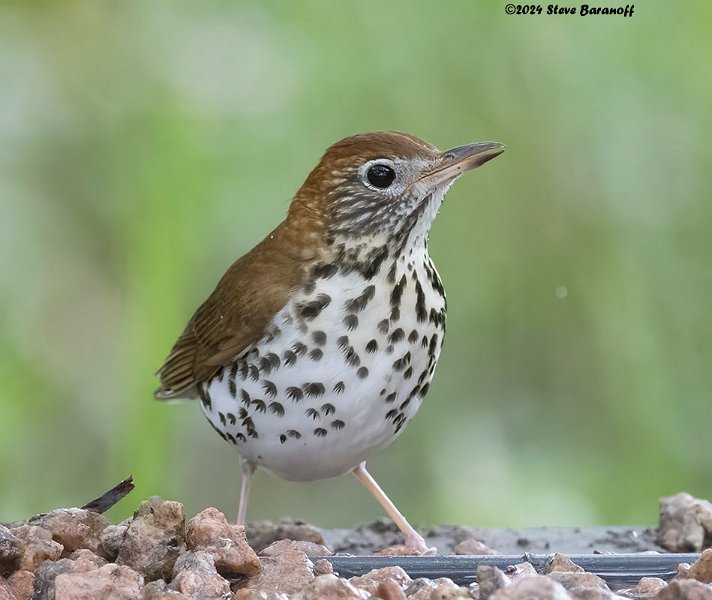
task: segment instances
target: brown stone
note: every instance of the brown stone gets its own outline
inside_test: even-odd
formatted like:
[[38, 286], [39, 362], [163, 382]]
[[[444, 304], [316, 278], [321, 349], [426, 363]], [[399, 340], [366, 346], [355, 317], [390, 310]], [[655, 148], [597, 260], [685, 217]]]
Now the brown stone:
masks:
[[643, 577], [635, 587], [624, 590], [626, 596], [633, 598], [640, 599], [649, 598], [655, 596], [661, 589], [668, 584], [662, 579], [655, 577]]
[[538, 600], [569, 600], [572, 598], [565, 589], [558, 583], [545, 576], [539, 575], [524, 577], [504, 588], [500, 589], [492, 596], [493, 600], [530, 600], [534, 598]]
[[0, 600], [17, 600], [13, 590], [6, 579], [0, 575]]
[[141, 503], [126, 531], [116, 559], [117, 565], [125, 565], [145, 575], [146, 579], [150, 581], [161, 578], [169, 581], [174, 566], [183, 546], [185, 521], [182, 504], [171, 501], [164, 501], [156, 496]]
[[387, 579], [381, 582], [380, 582], [374, 596], [383, 600], [405, 600], [407, 598], [403, 589], [394, 579]]
[[454, 549], [454, 553], [458, 555], [495, 555], [499, 553], [480, 541], [473, 538], [467, 538], [457, 544]]
[[380, 584], [387, 580], [393, 580], [403, 591], [411, 585], [412, 580], [408, 574], [399, 566], [392, 566], [373, 570], [361, 576], [352, 577], [349, 581], [353, 585], [358, 588], [366, 591], [371, 594], [375, 594]]
[[17, 565], [18, 570], [24, 570], [35, 571], [39, 565], [48, 560], [53, 561], [57, 560], [61, 557], [63, 550], [63, 546], [53, 540], [50, 532], [43, 528], [38, 526], [30, 525], [25, 524], [13, 529], [12, 532], [21, 541], [23, 549], [22, 555]]
[[712, 545], [712, 503], [705, 500], [695, 498], [689, 494], [683, 492], [673, 496], [661, 498], [658, 534], [658, 542], [665, 548], [673, 552], [696, 552]]
[[0, 575], [7, 574], [17, 569], [19, 564], [23, 549], [23, 544], [19, 538], [8, 528], [0, 524]]
[[87, 549], [80, 549], [73, 552], [68, 558], [78, 564], [86, 564], [98, 568], [107, 564], [106, 560], [91, 551]]
[[511, 582], [517, 581], [519, 579], [526, 577], [537, 575], [536, 571], [532, 564], [528, 562], [520, 563], [510, 566], [505, 570], [505, 574], [507, 575]]
[[608, 589], [606, 582], [601, 578], [593, 573], [581, 572], [573, 572], [556, 571], [549, 573], [550, 579], [559, 583], [569, 591], [574, 588], [591, 588]]
[[213, 557], [217, 571], [224, 574], [238, 574], [252, 576], [258, 574], [261, 567], [259, 559], [247, 542], [243, 526], [229, 524], [223, 513], [214, 508], [207, 508], [191, 519], [186, 529], [186, 542], [188, 549], [205, 551]]
[[294, 600], [366, 600], [372, 596], [363, 590], [358, 589], [346, 580], [338, 577], [333, 574], [328, 574], [315, 578], [309, 583], [298, 593], [293, 596]]
[[705, 549], [699, 559], [692, 564], [689, 570], [689, 577], [705, 583], [712, 583], [712, 549]]
[[496, 591], [509, 585], [510, 581], [502, 570], [494, 566], [488, 565], [478, 565], [476, 570], [477, 582], [479, 586], [480, 596], [483, 599], [488, 598], [493, 595]]
[[41, 518], [38, 524], [48, 530], [51, 534], [53, 539], [64, 547], [65, 557], [77, 549], [86, 548], [95, 553], [98, 551], [100, 536], [108, 524], [104, 516], [98, 513], [82, 509], [73, 508], [54, 510]]
[[653, 596], [654, 600], [712, 600], [712, 588], [704, 583], [692, 579], [686, 580], [681, 580], [675, 579], [659, 591], [657, 595]]
[[400, 544], [396, 544], [379, 550], [374, 553], [374, 555], [379, 556], [418, 556], [422, 554], [414, 549], [406, 547], [405, 545]]
[[8, 582], [14, 593], [17, 600], [28, 600], [33, 595], [34, 589], [35, 574], [29, 571], [21, 570], [14, 573], [8, 578]]
[[556, 553], [547, 565], [545, 572], [547, 574], [555, 572], [572, 572], [583, 573], [584, 569], [578, 565], [575, 564], [568, 556]]
[[290, 600], [290, 597], [286, 594], [273, 591], [262, 590], [240, 589], [233, 596], [232, 600]]
[[618, 596], [608, 589], [605, 589], [597, 587], [574, 587], [567, 591], [574, 600], [622, 600], [620, 596]]
[[143, 600], [188, 600], [188, 597], [177, 591], [169, 589], [165, 581], [161, 580], [156, 580], [145, 585], [143, 589]]
[[212, 555], [207, 552], [199, 550], [184, 552], [176, 562], [172, 581], [168, 588], [179, 592], [191, 600], [210, 600], [223, 597], [231, 592], [228, 581], [218, 574]]
[[142, 600], [143, 576], [127, 566], [108, 564], [96, 569], [84, 572], [80, 571], [71, 571], [57, 575], [54, 584], [54, 600], [94, 600], [108, 598], [112, 600]]
[[[299, 549], [296, 543], [290, 540], [284, 540], [273, 543], [260, 554], [265, 557], [262, 562], [262, 571], [257, 575], [249, 579], [243, 589], [251, 591], [260, 591], [281, 593], [290, 595], [299, 591], [314, 579], [313, 569], [314, 565], [304, 552]], [[240, 598], [251, 598], [252, 596], [244, 594]]]
[[332, 563], [325, 559], [320, 559], [314, 563], [313, 574], [316, 576], [333, 573], [333, 568]]
[[456, 585], [453, 581], [448, 578], [440, 578], [433, 581], [425, 579], [416, 579], [406, 592], [406, 597], [410, 600], [455, 600], [464, 598], [471, 599], [472, 597], [468, 588]]
[[117, 557], [125, 536], [129, 526], [120, 524], [118, 525], [110, 525], [105, 528], [100, 536], [99, 554], [110, 561], [115, 561]]
[[288, 539], [296, 541], [306, 541], [321, 545], [326, 545], [325, 539], [321, 530], [311, 525], [301, 521], [294, 521], [289, 520], [277, 523], [269, 521], [256, 522], [249, 525], [246, 532], [249, 545], [258, 553], [272, 544], [277, 541]]

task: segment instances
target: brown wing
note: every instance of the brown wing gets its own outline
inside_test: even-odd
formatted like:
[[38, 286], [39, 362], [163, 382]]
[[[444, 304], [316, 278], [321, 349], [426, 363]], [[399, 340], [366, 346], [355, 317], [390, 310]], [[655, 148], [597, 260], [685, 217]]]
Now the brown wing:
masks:
[[222, 367], [230, 364], [235, 357], [263, 337], [272, 318], [287, 304], [290, 294], [304, 283], [313, 254], [299, 244], [299, 232], [283, 223], [257, 246], [230, 267], [208, 299], [200, 306], [173, 347], [162, 367], [157, 372], [161, 385], [155, 393], [157, 399], [166, 399], [197, 396], [196, 384], [211, 377]]

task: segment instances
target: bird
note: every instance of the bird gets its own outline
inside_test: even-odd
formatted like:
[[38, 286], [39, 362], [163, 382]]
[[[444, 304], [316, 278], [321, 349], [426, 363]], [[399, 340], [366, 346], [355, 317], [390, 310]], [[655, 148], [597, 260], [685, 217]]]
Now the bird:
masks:
[[204, 303], [196, 310], [157, 373], [161, 383], [154, 396], [161, 400], [188, 398], [198, 400], [205, 416], [216, 432], [236, 449], [241, 459], [242, 475], [237, 523], [244, 526], [252, 474], [260, 467], [288, 481], [324, 480], [352, 472], [373, 495], [404, 535], [407, 550], [422, 554], [429, 550], [424, 538], [413, 528], [366, 469], [366, 460], [391, 444], [417, 412], [429, 388], [443, 344], [447, 307], [444, 287], [428, 251], [429, 232], [449, 187], [465, 172], [480, 166], [504, 152], [504, 144], [489, 141], [460, 146], [444, 152], [413, 135], [391, 131], [352, 135], [330, 146], [292, 199], [285, 219], [250, 251], [232, 264]]

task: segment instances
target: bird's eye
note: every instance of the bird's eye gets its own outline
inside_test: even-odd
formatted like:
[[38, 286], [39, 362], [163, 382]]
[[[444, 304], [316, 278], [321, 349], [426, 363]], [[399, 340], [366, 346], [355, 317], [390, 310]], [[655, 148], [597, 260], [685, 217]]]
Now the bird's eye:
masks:
[[369, 168], [366, 174], [370, 184], [377, 188], [382, 189], [388, 188], [393, 182], [395, 180], [396, 174], [393, 168], [387, 165], [381, 164], [375, 164]]

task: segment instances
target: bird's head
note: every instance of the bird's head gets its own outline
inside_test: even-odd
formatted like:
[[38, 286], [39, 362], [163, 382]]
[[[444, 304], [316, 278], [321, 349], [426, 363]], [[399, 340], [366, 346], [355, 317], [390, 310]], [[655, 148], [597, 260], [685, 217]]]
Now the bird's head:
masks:
[[356, 243], [378, 240], [391, 240], [402, 243], [407, 239], [425, 238], [447, 191], [453, 182], [466, 171], [480, 166], [503, 152], [505, 145], [495, 142], [481, 142], [455, 148], [444, 152], [412, 135], [396, 132], [379, 132], [352, 136], [335, 143], [325, 153], [317, 166], [310, 174], [295, 198], [293, 206], [308, 210], [319, 216], [329, 237], [333, 239], [346, 239]]

